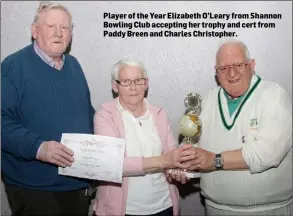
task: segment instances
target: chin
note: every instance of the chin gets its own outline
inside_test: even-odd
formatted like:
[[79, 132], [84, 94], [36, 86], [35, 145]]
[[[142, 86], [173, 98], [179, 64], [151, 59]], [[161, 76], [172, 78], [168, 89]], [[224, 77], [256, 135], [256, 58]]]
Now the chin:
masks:
[[241, 96], [245, 94], [245, 92], [241, 91], [236, 91], [238, 92], [233, 92], [229, 93], [228, 91], [228, 93], [231, 97], [236, 98]]
[[66, 50], [60, 50], [62, 51], [58, 50], [54, 50], [52, 53], [52, 56], [58, 57], [63, 55], [65, 51]]
[[128, 103], [133, 105], [137, 105], [143, 102], [143, 99], [135, 99], [133, 100], [129, 100]]
[[235, 84], [233, 85], [228, 85], [225, 87], [224, 88], [227, 93], [231, 96], [234, 97], [238, 97], [245, 93], [245, 92], [242, 87], [243, 86]]
[[63, 47], [59, 47], [51, 51], [54, 51], [54, 53], [63, 53], [66, 49]]
[[134, 100], [136, 101], [129, 101], [129, 104], [133, 105], [137, 105], [141, 103], [143, 101], [139, 100]]

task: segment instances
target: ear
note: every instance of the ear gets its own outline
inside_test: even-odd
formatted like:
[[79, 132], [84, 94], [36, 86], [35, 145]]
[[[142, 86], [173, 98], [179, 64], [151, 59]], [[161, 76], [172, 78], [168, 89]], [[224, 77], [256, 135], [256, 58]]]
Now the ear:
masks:
[[256, 64], [255, 59], [251, 59], [249, 64], [252, 72], [253, 74], [255, 70], [255, 66]]
[[215, 67], [214, 65], [215, 74], [216, 73], [217, 69], [216, 65]]
[[149, 87], [149, 78], [146, 78], [145, 89], [146, 91]]
[[216, 65], [214, 66], [215, 76], [217, 76], [217, 66]]
[[118, 84], [114, 81], [112, 81], [112, 88], [115, 93], [118, 93]]
[[31, 34], [34, 40], [36, 40], [37, 34], [37, 25], [36, 24], [32, 24], [31, 27]]

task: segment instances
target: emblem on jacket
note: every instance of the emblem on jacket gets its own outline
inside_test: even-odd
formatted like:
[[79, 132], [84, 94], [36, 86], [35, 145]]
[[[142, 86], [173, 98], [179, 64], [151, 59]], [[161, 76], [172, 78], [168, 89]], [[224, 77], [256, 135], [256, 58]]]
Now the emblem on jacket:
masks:
[[257, 130], [258, 126], [258, 119], [256, 118], [251, 118], [250, 120], [250, 124], [249, 125], [251, 130]]

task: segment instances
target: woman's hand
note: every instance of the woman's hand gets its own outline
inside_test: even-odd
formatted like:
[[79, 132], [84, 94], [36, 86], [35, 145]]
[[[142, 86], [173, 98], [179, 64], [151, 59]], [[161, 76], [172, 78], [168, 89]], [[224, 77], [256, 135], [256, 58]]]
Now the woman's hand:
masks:
[[164, 170], [165, 169], [173, 168], [188, 169], [190, 166], [191, 165], [187, 163], [183, 164], [182, 162], [186, 160], [184, 159], [189, 156], [190, 152], [189, 150], [192, 148], [195, 148], [190, 144], [184, 144], [186, 145], [182, 145], [179, 147], [174, 149], [167, 153], [163, 155], [163, 162], [162, 162]]

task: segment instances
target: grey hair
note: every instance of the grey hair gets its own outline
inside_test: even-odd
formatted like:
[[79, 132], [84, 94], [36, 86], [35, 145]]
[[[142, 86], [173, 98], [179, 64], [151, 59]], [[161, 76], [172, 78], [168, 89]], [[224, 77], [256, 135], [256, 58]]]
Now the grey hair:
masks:
[[231, 40], [224, 41], [219, 47], [217, 51], [216, 57], [218, 57], [218, 54], [221, 48], [226, 45], [229, 44], [237, 44], [239, 45], [243, 48], [245, 56], [247, 60], [250, 60], [251, 58], [249, 51], [246, 45], [241, 41], [233, 39], [229, 39]]
[[70, 25], [71, 29], [73, 28], [72, 17], [72, 16], [68, 9], [64, 6], [60, 4], [47, 1], [44, 1], [40, 3], [38, 9], [37, 7], [35, 18], [34, 16], [33, 24], [36, 24], [38, 22], [40, 14], [44, 12], [46, 12], [52, 9], [58, 9], [62, 10], [67, 13], [70, 19]]
[[147, 72], [145, 66], [140, 62], [136, 60], [120, 60], [114, 65], [112, 69], [112, 73], [111, 75], [112, 81], [118, 80], [119, 78], [119, 74], [122, 68], [126, 66], [136, 67], [140, 69], [143, 75], [143, 78], [147, 78]]

